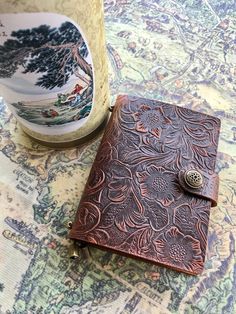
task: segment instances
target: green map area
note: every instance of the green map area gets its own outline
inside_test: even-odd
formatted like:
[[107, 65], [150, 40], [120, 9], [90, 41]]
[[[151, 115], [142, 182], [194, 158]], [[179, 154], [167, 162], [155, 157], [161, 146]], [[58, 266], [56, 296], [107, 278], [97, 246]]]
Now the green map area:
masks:
[[7, 314], [44, 313], [49, 314], [100, 313], [139, 314], [143, 313], [228, 314], [236, 312], [236, 266], [235, 262], [236, 206], [236, 108], [235, 104], [236, 88], [236, 6], [235, 1], [199, 0], [178, 1], [170, 0], [104, 0], [110, 86], [112, 95], [127, 93], [160, 100], [217, 116], [222, 121], [217, 167], [220, 179], [219, 207], [212, 209], [210, 222], [205, 270], [201, 276], [190, 276], [160, 267], [91, 248], [82, 249], [80, 259], [70, 260], [68, 256], [67, 223], [73, 219], [100, 140], [96, 139], [80, 147], [58, 151], [41, 146], [28, 139], [2, 102], [0, 110], [0, 163], [1, 167], [0, 190], [1, 213], [0, 220], [0, 313]]

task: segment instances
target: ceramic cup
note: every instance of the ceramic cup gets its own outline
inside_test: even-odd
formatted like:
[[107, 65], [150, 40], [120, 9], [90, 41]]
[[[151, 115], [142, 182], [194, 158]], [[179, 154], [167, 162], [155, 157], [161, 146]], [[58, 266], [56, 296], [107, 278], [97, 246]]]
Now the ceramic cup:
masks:
[[105, 120], [108, 110], [108, 88], [106, 55], [104, 33], [102, 0], [91, 0], [87, 2], [80, 0], [71, 0], [66, 2], [62, 0], [40, 1], [27, 0], [22, 3], [10, 0], [6, 3], [0, 0], [0, 94], [26, 133], [32, 137], [44, 143], [60, 145], [73, 143], [85, 139], [99, 127]]

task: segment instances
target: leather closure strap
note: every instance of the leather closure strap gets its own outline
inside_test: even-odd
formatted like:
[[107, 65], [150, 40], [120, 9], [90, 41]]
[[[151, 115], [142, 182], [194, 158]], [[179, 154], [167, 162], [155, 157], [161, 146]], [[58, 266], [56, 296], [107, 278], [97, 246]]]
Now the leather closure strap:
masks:
[[178, 175], [180, 186], [187, 192], [200, 197], [207, 199], [211, 201], [211, 207], [213, 207], [217, 206], [218, 193], [219, 185], [219, 178], [217, 173], [210, 174], [198, 169], [194, 169], [193, 167], [189, 167], [181, 170]]

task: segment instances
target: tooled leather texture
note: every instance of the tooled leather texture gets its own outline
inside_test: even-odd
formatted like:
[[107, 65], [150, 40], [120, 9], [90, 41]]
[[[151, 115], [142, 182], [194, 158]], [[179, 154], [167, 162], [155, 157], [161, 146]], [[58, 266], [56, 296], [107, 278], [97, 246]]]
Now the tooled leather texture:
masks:
[[214, 173], [220, 124], [219, 119], [187, 109], [151, 100], [124, 95], [118, 97], [112, 116], [108, 124], [88, 179], [69, 238], [81, 240], [100, 247], [156, 263], [191, 274], [197, 274], [202, 271], [204, 263], [211, 201], [184, 191], [181, 187], [178, 180], [178, 172], [187, 167], [201, 169], [210, 175]]

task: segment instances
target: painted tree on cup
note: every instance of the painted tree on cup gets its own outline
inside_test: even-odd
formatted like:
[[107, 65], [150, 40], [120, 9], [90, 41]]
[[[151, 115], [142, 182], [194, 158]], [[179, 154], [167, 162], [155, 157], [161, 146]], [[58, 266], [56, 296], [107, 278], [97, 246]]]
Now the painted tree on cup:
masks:
[[4, 44], [0, 48], [0, 78], [5, 78], [13, 76], [15, 72], [23, 67], [23, 73], [40, 73], [41, 75], [35, 84], [41, 87], [48, 89], [52, 89], [56, 87], [62, 87], [69, 79], [73, 74], [81, 78], [81, 69], [87, 76], [87, 81], [92, 83], [92, 66], [85, 60], [88, 55], [88, 49], [78, 29], [71, 22], [64, 22], [59, 28], [42, 25], [36, 28], [13, 31], [10, 39], [6, 40]]

